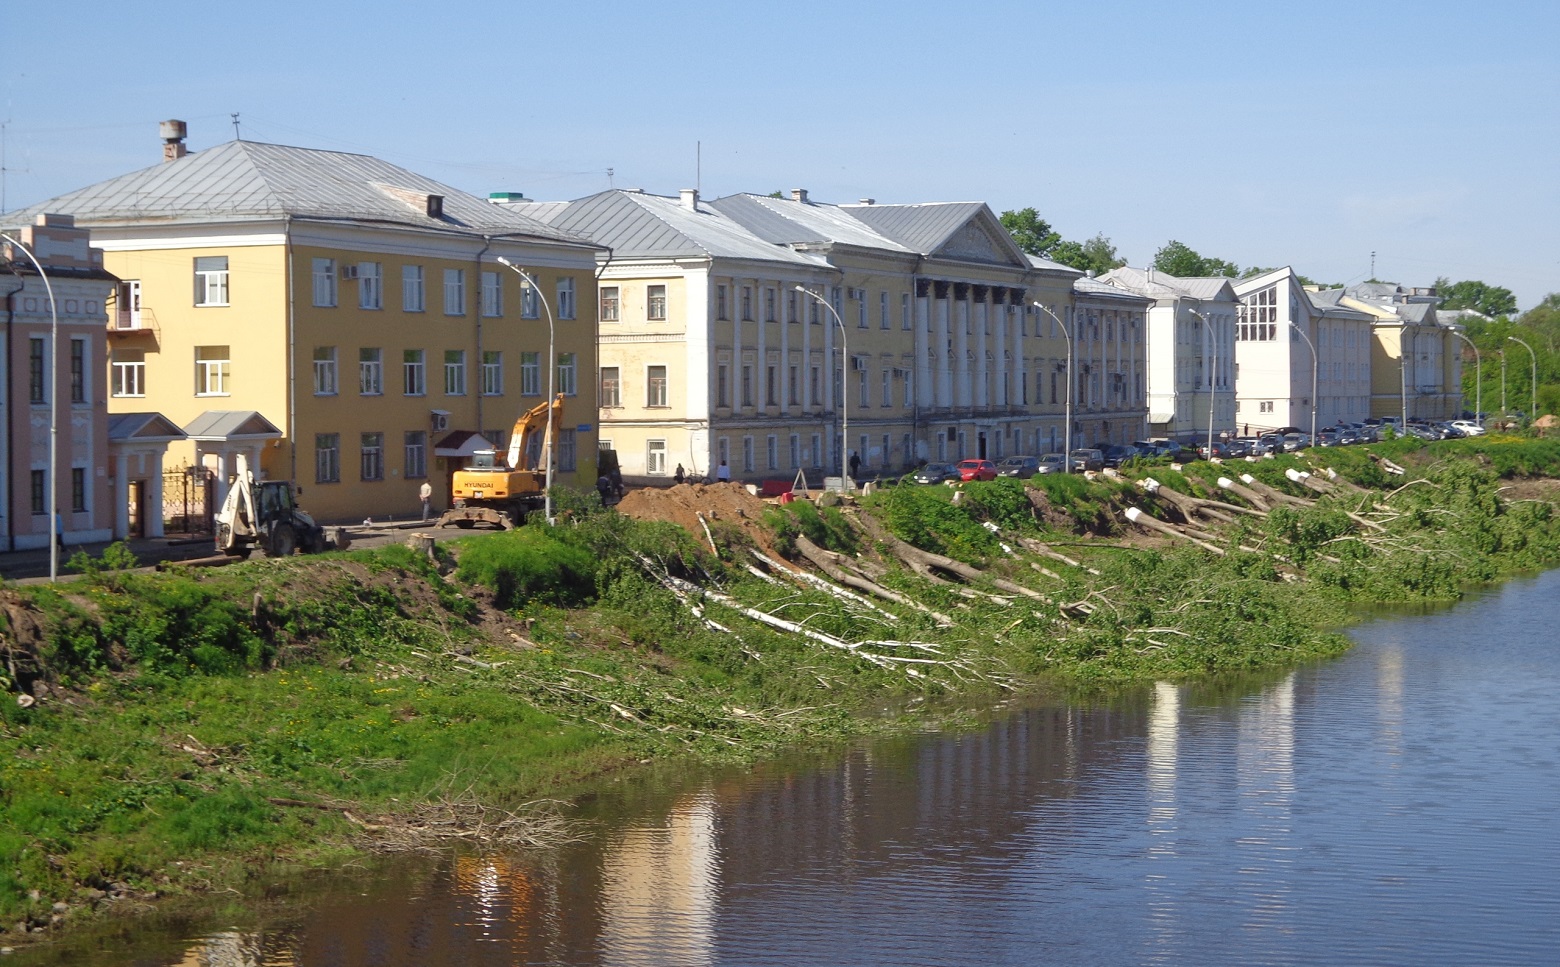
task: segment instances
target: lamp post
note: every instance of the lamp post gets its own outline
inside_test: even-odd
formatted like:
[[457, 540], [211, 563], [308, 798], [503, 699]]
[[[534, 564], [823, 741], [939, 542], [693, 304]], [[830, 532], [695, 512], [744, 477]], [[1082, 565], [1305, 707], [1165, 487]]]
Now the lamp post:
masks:
[[504, 257], [498, 255], [497, 262], [513, 270], [537, 293], [545, 312], [548, 323], [549, 334], [547, 358], [548, 362], [547, 423], [544, 436], [545, 466], [544, 501], [544, 516], [549, 524], [553, 524], [552, 501], [554, 447], [555, 385], [557, 364], [554, 347], [555, 338], [554, 319], [544, 292], [533, 276]]
[[1070, 473], [1072, 464], [1071, 432], [1072, 420], [1073, 376], [1073, 351], [1072, 338], [1068, 329], [1056, 313], [1038, 301], [1034, 305], [1053, 319], [1062, 332], [1066, 341], [1066, 376], [1067, 390], [1064, 396], [1064, 473]]
[[1528, 416], [1529, 424], [1537, 418], [1536, 389], [1537, 384], [1536, 367], [1536, 354], [1531, 346], [1523, 340], [1513, 335], [1508, 335], [1508, 340], [1516, 342], [1528, 350], [1532, 359], [1532, 370], [1530, 390], [1530, 410]]
[[1407, 421], [1407, 371], [1406, 367], [1408, 359], [1413, 350], [1409, 343], [1409, 326], [1405, 322], [1400, 331], [1400, 390], [1401, 422], [1398, 429], [1400, 435], [1406, 433]]
[[58, 400], [58, 321], [56, 301], [50, 280], [41, 263], [25, 245], [9, 234], [0, 233], [0, 237], [10, 242], [32, 262], [44, 284], [49, 301], [51, 318], [49, 403], [50, 423], [48, 458], [48, 541], [50, 549], [50, 569], [49, 576], [51, 583], [57, 581], [62, 523], [59, 516], [57, 471], [58, 465], [58, 431], [59, 423]]
[[1289, 325], [1306, 341], [1312, 357], [1311, 429], [1311, 446], [1317, 446], [1316, 435], [1317, 431], [1318, 383], [1318, 363], [1315, 345], [1305, 331], [1290, 320]]
[[1203, 322], [1210, 344], [1210, 361], [1208, 383], [1210, 399], [1209, 408], [1209, 421], [1207, 454], [1211, 459], [1213, 452], [1216, 392], [1217, 342], [1213, 326], [1207, 315], [1195, 309], [1188, 309]]
[[847, 382], [848, 339], [846, 329], [840, 316], [830, 302], [817, 293], [799, 284], [794, 286], [795, 290], [815, 300], [827, 310], [839, 327], [841, 335], [842, 376], [841, 381], [841, 432], [843, 443], [841, 451], [842, 467], [842, 477], [847, 491], [853, 491], [853, 483], [851, 477], [848, 458], [849, 442], [848, 419], [848, 404], [849, 388]]
[[1476, 404], [1475, 419], [1482, 428], [1483, 423], [1482, 398], [1482, 368], [1479, 351], [1471, 339], [1458, 330], [1448, 328], [1452, 334], [1463, 341], [1473, 350], [1476, 361]]

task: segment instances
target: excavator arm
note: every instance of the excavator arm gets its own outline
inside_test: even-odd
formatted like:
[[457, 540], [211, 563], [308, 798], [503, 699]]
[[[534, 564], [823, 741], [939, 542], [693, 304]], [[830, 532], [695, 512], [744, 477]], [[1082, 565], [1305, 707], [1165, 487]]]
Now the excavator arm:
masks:
[[529, 456], [537, 433], [545, 433], [549, 411], [551, 412], [551, 420], [556, 423], [561, 416], [565, 394], [557, 394], [551, 403], [543, 402], [521, 415], [514, 425], [507, 454], [507, 464], [510, 470], [533, 470]]

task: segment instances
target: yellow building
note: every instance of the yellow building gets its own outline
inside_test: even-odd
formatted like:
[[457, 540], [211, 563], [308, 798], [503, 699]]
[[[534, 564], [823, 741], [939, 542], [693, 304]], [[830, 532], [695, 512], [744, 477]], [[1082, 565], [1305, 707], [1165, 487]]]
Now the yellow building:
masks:
[[814, 487], [855, 460], [855, 476], [900, 472], [925, 461], [1025, 454], [1047, 443], [1063, 409], [1041, 400], [1039, 360], [1055, 355], [1036, 323], [1035, 301], [1069, 307], [1075, 270], [1031, 263], [982, 203], [835, 206], [811, 202], [800, 189], [788, 199], [739, 194], [707, 203], [689, 189], [676, 198], [613, 190], [568, 203], [531, 204], [519, 210], [610, 247], [601, 277], [601, 434], [618, 452], [626, 479], [644, 483], [667, 482], [680, 466], [689, 478], [717, 477], [724, 461], [733, 479], [792, 481], [800, 470]]
[[[156, 410], [183, 427], [190, 441], [171, 447], [169, 460], [211, 469], [218, 500], [241, 453], [269, 477], [292, 479], [303, 487], [303, 506], [326, 522], [409, 516], [420, 510], [418, 491], [425, 480], [433, 483], [435, 509], [448, 501], [449, 477], [479, 448], [504, 446], [515, 418], [546, 395], [550, 376], [566, 397], [556, 448], [559, 484], [589, 488], [595, 483], [596, 257], [599, 246], [373, 157], [241, 141], [186, 154], [182, 122], [164, 122], [165, 163], [43, 202], [35, 210], [71, 214], [105, 252], [105, 267], [122, 280], [110, 322], [110, 413]], [[525, 271], [541, 291], [497, 260], [502, 257]], [[551, 337], [556, 363], [550, 375], [546, 361]]]
[[1441, 420], [1454, 418], [1462, 414], [1461, 371], [1461, 348], [1455, 334], [1458, 326], [1441, 322], [1435, 307], [1440, 300], [1434, 288], [1407, 288], [1391, 283], [1371, 282], [1345, 288], [1337, 304], [1366, 313], [1372, 317], [1371, 378], [1371, 417], [1416, 420]]

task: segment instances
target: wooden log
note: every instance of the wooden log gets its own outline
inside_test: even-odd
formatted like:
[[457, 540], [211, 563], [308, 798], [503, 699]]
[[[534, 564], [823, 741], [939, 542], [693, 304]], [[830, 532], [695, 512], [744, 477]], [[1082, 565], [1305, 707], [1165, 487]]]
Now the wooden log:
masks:
[[1307, 507], [1314, 506], [1315, 501], [1284, 493], [1257, 480], [1249, 474], [1243, 474], [1240, 479], [1248, 487], [1261, 494], [1271, 502], [1275, 503], [1286, 503], [1294, 506]]
[[1227, 490], [1245, 500], [1258, 510], [1267, 511], [1271, 509], [1271, 503], [1264, 497], [1256, 491], [1227, 477], [1220, 476], [1215, 483], [1222, 489]]
[[861, 515], [860, 519], [864, 527], [872, 537], [887, 546], [894, 555], [914, 567], [944, 570], [972, 583], [989, 583], [1001, 590], [1043, 601], [1049, 600], [1040, 593], [1007, 580], [990, 575], [979, 569], [950, 558], [917, 548], [897, 538], [869, 515]]
[[878, 584], [848, 569], [843, 560], [843, 556], [819, 547], [804, 535], [798, 535], [796, 541], [797, 551], [836, 582], [898, 604], [929, 614], [940, 624], [946, 627], [954, 623], [951, 618], [908, 597]]
[[408, 536], [405, 543], [413, 551], [425, 556], [431, 561], [435, 558], [435, 538], [431, 534], [415, 532]]
[[1226, 552], [1224, 549], [1186, 533], [1170, 524], [1158, 520], [1136, 507], [1126, 509], [1125, 516], [1129, 521], [1145, 529], [1154, 531], [1172, 537], [1192, 542], [1196, 545], [1220, 556], [1225, 556]]

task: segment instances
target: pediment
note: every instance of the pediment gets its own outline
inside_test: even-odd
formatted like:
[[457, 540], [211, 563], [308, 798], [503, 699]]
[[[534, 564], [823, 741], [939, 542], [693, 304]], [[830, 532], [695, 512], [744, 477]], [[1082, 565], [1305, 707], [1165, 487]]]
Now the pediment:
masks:
[[971, 219], [955, 230], [937, 250], [932, 253], [932, 257], [961, 261], [1011, 266], [1024, 264], [1014, 258], [1015, 247], [1006, 232], [987, 224], [985, 219], [976, 217]]

